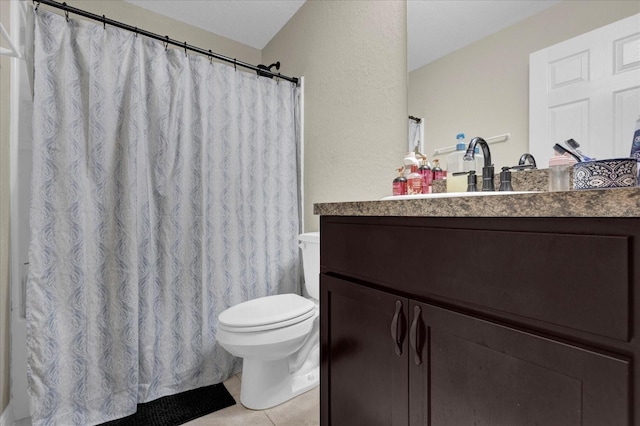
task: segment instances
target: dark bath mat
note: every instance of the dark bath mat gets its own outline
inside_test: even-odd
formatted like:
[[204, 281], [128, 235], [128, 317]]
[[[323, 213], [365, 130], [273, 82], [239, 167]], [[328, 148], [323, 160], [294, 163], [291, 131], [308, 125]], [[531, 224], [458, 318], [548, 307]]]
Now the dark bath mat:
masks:
[[104, 423], [99, 426], [174, 426], [181, 425], [194, 419], [235, 404], [235, 400], [229, 393], [223, 384], [219, 383], [164, 397], [146, 403], [138, 404], [136, 413], [123, 418]]

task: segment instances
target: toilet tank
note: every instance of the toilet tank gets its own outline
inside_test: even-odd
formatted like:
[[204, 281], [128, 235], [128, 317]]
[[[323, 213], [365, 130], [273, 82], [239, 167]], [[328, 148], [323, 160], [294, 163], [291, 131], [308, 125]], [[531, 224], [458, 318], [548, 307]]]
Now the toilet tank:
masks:
[[320, 245], [320, 232], [301, 233], [298, 237], [300, 243], [299, 245], [302, 251], [303, 266], [305, 286], [307, 293], [314, 299], [319, 300], [319, 287]]

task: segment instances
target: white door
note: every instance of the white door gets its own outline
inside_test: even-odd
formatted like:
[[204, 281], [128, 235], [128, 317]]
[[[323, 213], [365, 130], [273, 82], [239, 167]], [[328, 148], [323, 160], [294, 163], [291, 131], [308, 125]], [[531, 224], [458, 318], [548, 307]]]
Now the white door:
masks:
[[552, 148], [554, 144], [572, 138], [579, 142], [583, 153], [599, 159], [629, 157], [635, 122], [640, 114], [640, 13], [544, 49], [530, 54], [530, 117], [529, 150], [543, 168], [554, 153]]

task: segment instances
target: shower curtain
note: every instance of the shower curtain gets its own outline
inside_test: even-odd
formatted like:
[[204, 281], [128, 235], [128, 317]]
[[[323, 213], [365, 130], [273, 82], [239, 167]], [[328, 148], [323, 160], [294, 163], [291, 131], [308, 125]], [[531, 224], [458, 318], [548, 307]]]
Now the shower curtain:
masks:
[[229, 306], [252, 298], [287, 292], [299, 292], [299, 254], [296, 237], [299, 231], [297, 88], [288, 82], [259, 77], [178, 49], [167, 49], [163, 43], [108, 26], [70, 19], [40, 10], [35, 18], [33, 150], [30, 263], [28, 290], [29, 378], [33, 424], [84, 425], [97, 424], [135, 412], [137, 403], [222, 381], [240, 369], [240, 363], [216, 343], [217, 315]]

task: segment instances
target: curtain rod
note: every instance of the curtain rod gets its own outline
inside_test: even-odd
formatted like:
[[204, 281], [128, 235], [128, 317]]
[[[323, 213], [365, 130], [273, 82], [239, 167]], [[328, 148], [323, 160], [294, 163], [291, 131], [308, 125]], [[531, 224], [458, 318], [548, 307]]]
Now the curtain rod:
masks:
[[181, 48], [199, 53], [208, 57], [213, 58], [256, 71], [261, 75], [269, 77], [274, 77], [289, 81], [298, 84], [298, 78], [286, 76], [279, 73], [274, 73], [269, 70], [240, 61], [234, 58], [230, 58], [223, 55], [187, 44], [187, 42], [181, 42], [177, 40], [171, 39], [167, 36], [163, 36], [117, 21], [98, 15], [76, 8], [67, 5], [66, 2], [61, 3], [51, 0], [33, 0], [37, 11], [37, 5], [42, 4], [63, 10], [68, 21], [69, 12], [103, 23], [104, 26], [109, 25], [123, 29], [151, 38], [161, 41], [166, 45], [171, 44]]

